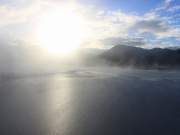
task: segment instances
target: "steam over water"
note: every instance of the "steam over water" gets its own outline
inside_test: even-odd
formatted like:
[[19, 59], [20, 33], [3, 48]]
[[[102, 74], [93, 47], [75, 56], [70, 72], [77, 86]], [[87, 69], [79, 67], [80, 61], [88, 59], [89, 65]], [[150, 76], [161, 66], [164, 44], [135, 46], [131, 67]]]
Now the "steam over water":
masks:
[[0, 135], [180, 135], [180, 72], [176, 71], [141, 70], [110, 68], [79, 68], [75, 69], [53, 74], [49, 74], [18, 76], [2, 76], [0, 79]]

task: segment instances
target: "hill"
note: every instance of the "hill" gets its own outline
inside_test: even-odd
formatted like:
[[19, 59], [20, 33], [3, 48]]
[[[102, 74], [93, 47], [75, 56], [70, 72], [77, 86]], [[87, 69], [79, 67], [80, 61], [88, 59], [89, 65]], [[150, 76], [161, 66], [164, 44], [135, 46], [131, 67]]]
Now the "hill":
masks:
[[118, 65], [125, 66], [129, 65], [137, 67], [180, 67], [180, 49], [172, 50], [174, 49], [166, 49], [158, 48], [150, 49], [146, 49], [138, 47], [135, 47], [123, 45], [118, 45], [106, 51], [99, 55], [99, 58], [105, 60], [108, 64], [113, 65]]

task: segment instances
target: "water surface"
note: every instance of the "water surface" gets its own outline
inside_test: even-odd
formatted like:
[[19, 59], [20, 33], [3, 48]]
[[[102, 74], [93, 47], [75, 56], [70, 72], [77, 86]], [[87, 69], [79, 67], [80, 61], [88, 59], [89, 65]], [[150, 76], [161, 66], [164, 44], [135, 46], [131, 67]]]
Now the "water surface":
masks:
[[79, 69], [74, 69], [52, 74], [33, 75], [0, 77], [0, 134], [3, 135], [180, 135], [180, 72], [176, 71], [141, 70], [109, 68], [83, 68]]

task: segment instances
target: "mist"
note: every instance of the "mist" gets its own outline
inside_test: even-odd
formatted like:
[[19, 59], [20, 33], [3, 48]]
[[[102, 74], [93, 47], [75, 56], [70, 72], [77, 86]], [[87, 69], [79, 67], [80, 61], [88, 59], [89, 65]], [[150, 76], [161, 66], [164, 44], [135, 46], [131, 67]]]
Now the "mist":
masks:
[[88, 0], [0, 0], [0, 135], [180, 135], [180, 46], [180, 18], [179, 14], [180, 4], [179, 0]]
[[72, 56], [61, 56], [61, 54], [56, 55], [47, 53], [47, 50], [44, 50], [36, 45], [12, 45], [2, 44], [0, 47], [1, 52], [0, 55], [0, 64], [1, 62], [0, 70], [0, 74], [25, 74], [42, 73], [57, 72], [69, 67], [77, 67], [77, 66], [80, 62], [79, 58], [78, 58], [77, 54], [73, 54]]

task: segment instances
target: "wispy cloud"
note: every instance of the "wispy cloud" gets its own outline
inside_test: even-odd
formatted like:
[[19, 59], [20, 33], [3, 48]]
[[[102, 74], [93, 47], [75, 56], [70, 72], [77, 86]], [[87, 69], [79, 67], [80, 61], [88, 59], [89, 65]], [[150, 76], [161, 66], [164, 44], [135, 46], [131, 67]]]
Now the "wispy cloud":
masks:
[[137, 32], [141, 33], [148, 32], [155, 35], [158, 38], [165, 38], [170, 37], [179, 38], [180, 34], [179, 36], [179, 28], [175, 27], [172, 26], [168, 24], [168, 18], [164, 18], [159, 16], [157, 16], [153, 18], [144, 17], [142, 20], [136, 22], [132, 28], [133, 30], [134, 28]]
[[101, 41], [101, 43], [102, 41], [104, 45], [111, 47], [115, 45], [123, 45], [134, 46], [138, 46], [140, 47], [146, 45], [146, 42], [144, 38], [142, 37], [137, 37], [133, 38], [127, 37], [110, 37], [112, 38], [108, 38]]
[[175, 12], [180, 10], [180, 5], [175, 5], [177, 6], [174, 6], [168, 9], [169, 12]]
[[175, 0], [165, 0], [165, 5], [168, 6]]

